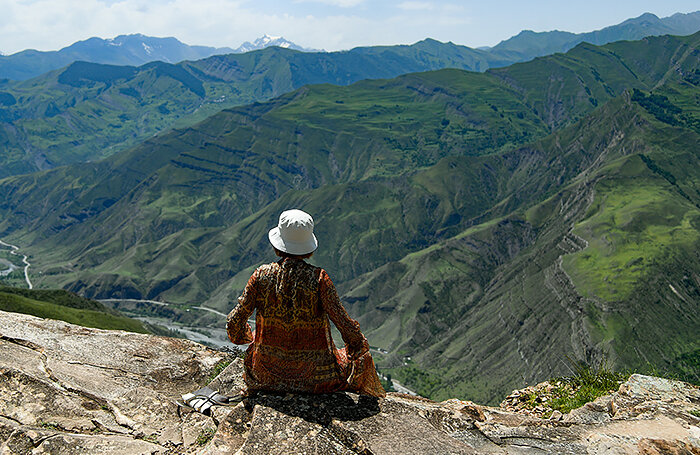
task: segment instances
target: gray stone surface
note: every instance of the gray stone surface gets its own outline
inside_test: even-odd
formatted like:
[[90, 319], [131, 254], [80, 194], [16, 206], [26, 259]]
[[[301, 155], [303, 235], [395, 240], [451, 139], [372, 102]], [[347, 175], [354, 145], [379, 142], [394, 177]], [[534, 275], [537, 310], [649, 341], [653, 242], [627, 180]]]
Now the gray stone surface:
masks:
[[190, 341], [115, 331], [89, 329], [62, 322], [13, 313], [0, 312], [0, 454], [48, 453], [53, 454], [108, 454], [193, 453], [201, 449], [196, 440], [207, 428], [212, 432], [217, 428], [212, 419], [199, 414], [183, 415], [175, 403], [181, 394], [194, 390], [207, 381], [215, 366], [228, 356]]
[[[19, 314], [0, 312], [0, 454], [323, 454], [681, 454], [700, 455], [700, 419], [691, 412], [700, 410], [700, 390], [684, 383], [634, 374], [618, 391], [555, 419], [543, 419], [454, 399], [439, 403], [392, 392], [383, 400], [349, 394], [307, 395], [256, 394], [233, 406], [216, 406], [211, 417], [180, 408], [174, 403], [181, 395], [206, 385], [233, 396], [243, 388], [241, 360], [188, 341], [114, 331], [91, 329]], [[213, 381], [209, 380], [216, 365], [226, 359], [233, 361]]]

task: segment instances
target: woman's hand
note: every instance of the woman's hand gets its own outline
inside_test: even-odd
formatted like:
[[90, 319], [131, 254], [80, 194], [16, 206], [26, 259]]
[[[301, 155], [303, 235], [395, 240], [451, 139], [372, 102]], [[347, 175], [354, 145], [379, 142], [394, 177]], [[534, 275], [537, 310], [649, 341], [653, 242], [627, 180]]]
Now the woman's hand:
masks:
[[350, 361], [355, 361], [359, 359], [366, 354], [369, 350], [369, 346], [368, 342], [365, 338], [360, 346], [347, 346], [348, 357]]

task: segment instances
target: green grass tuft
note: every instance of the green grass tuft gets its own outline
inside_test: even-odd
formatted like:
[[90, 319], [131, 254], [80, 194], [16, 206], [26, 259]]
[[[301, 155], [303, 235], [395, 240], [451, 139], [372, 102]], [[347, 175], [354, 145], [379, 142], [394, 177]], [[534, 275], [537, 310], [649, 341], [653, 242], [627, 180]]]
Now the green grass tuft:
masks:
[[196, 441], [196, 442], [199, 446], [203, 446], [207, 444], [208, 442], [212, 440], [215, 434], [216, 430], [212, 428], [208, 428], [201, 431]]
[[43, 422], [43, 421], [38, 424], [43, 428], [58, 431], [62, 430], [59, 424], [52, 422]]
[[215, 365], [215, 366], [213, 370], [208, 379], [208, 382], [210, 382], [216, 378], [226, 367], [232, 363], [232, 359], [225, 359], [220, 361]]
[[573, 370], [573, 375], [569, 377], [557, 378], [549, 381], [558, 385], [552, 393], [555, 398], [548, 403], [553, 410], [558, 410], [563, 413], [567, 413], [574, 409], [578, 408], [589, 402], [593, 401], [597, 398], [613, 392], [628, 378], [630, 374], [616, 372], [611, 369], [605, 359], [597, 366], [570, 360]]
[[155, 433], [143, 437], [143, 440], [156, 444], [158, 443], [158, 437]]

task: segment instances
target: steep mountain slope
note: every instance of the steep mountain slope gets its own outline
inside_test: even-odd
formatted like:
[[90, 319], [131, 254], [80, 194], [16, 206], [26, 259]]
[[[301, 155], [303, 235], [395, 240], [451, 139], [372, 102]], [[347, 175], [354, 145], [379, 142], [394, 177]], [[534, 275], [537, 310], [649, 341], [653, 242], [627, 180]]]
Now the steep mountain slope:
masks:
[[[255, 265], [272, 258], [264, 236], [282, 209], [297, 205], [317, 215], [317, 233], [324, 246], [313, 259], [330, 271], [376, 346], [390, 350], [378, 363], [424, 393], [439, 397], [449, 388], [467, 396], [492, 400], [523, 379], [540, 379], [562, 370], [564, 354], [596, 359], [605, 350], [618, 365], [655, 364], [696, 374], [698, 320], [693, 308], [698, 290], [696, 249], [698, 181], [698, 42], [699, 36], [664, 37], [598, 47], [582, 45], [568, 53], [482, 74], [451, 70], [405, 76], [389, 81], [366, 81], [347, 87], [311, 86], [266, 103], [223, 111], [195, 127], [165, 134], [108, 160], [0, 180], [0, 231], [32, 253], [42, 284], [52, 283], [96, 297], [148, 297], [189, 304], [203, 302], [224, 312]], [[618, 296], [605, 291], [609, 280], [620, 283]], [[542, 338], [555, 347], [542, 352]], [[644, 251], [641, 261], [629, 251]], [[472, 376], [476, 364], [484, 374]]]
[[[293, 187], [290, 180], [297, 180], [301, 167], [293, 167], [299, 155], [308, 172], [321, 165], [318, 175], [303, 175], [303, 186], [314, 187], [339, 179], [343, 181], [394, 174], [431, 164], [446, 155], [477, 154], [525, 142], [583, 114], [627, 88], [651, 89], [667, 77], [693, 79], [698, 34], [687, 38], [664, 37], [598, 48], [584, 44], [564, 55], [556, 55], [484, 74], [470, 74], [453, 70], [405, 76], [393, 81], [364, 82], [350, 87], [317, 86], [303, 89], [268, 103], [224, 111], [196, 127], [177, 131], [102, 163], [93, 163], [42, 175], [44, 191], [32, 193], [29, 186], [5, 199], [7, 208], [28, 203], [21, 200], [26, 195], [48, 194], [64, 176], [85, 171], [87, 179], [103, 180], [99, 173], [115, 169], [113, 176], [128, 191], [137, 183], [183, 152], [194, 153], [211, 161], [221, 156], [225, 163], [239, 155], [232, 170], [238, 172], [241, 158], [265, 163], [270, 154], [275, 161], [285, 157], [274, 183], [268, 176], [269, 187], [287, 182], [274, 197]], [[28, 215], [47, 224], [54, 223], [47, 214], [61, 207], [43, 207]], [[9, 180], [4, 188], [12, 188], [11, 182], [39, 181], [29, 177]], [[123, 194], [110, 189], [112, 201], [105, 204], [106, 208]], [[3, 220], [5, 230], [17, 225], [17, 220]], [[352, 140], [358, 143], [351, 155], [348, 148]], [[329, 160], [329, 151], [343, 154]], [[678, 71], [663, 70], [677, 65]], [[196, 173], [196, 168], [179, 167]], [[368, 150], [358, 156], [358, 148]], [[99, 199], [90, 195], [90, 202]]]
[[164, 38], [151, 37], [140, 34], [132, 35], [121, 35], [111, 39], [103, 39], [95, 37], [75, 43], [58, 51], [48, 51], [26, 50], [10, 55], [0, 56], [0, 79], [24, 80], [36, 77], [40, 75], [69, 65], [74, 62], [79, 61], [115, 65], [125, 65], [136, 66], [155, 61], [175, 63], [185, 60], [196, 60], [208, 57], [212, 55], [234, 52], [232, 48], [218, 48], [203, 46], [189, 46], [172, 37]]
[[[585, 120], [538, 143], [512, 153], [511, 161], [523, 163], [510, 181], [519, 195], [542, 194], [533, 187], [560, 180], [572, 182], [538, 205], [531, 206], [526, 202], [513, 214], [471, 228], [447, 240], [386, 265], [344, 285], [347, 299], [375, 344], [391, 352], [377, 363], [423, 394], [442, 398], [452, 394], [495, 400], [518, 380], [537, 381], [550, 374], [567, 374], [567, 356], [596, 362], [605, 354], [616, 365], [639, 369], [654, 365], [698, 382], [697, 359], [700, 347], [696, 335], [700, 322], [696, 310], [699, 296], [700, 192], [690, 197], [681, 187], [698, 188], [700, 157], [691, 145], [700, 139], [698, 132], [660, 123], [627, 95], [606, 105]], [[648, 167], [665, 156], [663, 167]], [[696, 107], [693, 118], [700, 118]]]
[[[446, 68], [455, 68], [477, 71], [503, 66], [551, 51], [536, 35], [532, 44], [541, 50], [533, 54], [510, 49], [485, 51], [427, 39], [409, 46], [377, 46], [330, 53], [295, 52], [290, 49], [274, 48], [242, 54], [219, 55], [202, 60], [175, 65], [159, 62], [137, 67], [125, 67], [76, 62], [65, 68], [22, 82], [0, 80], [0, 145], [5, 149], [0, 157], [0, 177], [48, 169], [59, 165], [96, 160], [134, 145], [149, 137], [174, 127], [189, 126], [224, 108], [267, 100], [308, 84], [327, 83], [346, 85], [363, 79], [392, 78], [402, 74]], [[679, 15], [665, 28], [644, 27], [644, 19], [633, 20], [619, 30], [634, 29], [634, 33], [601, 32], [593, 41], [601, 44], [616, 38], [692, 30], [700, 14]], [[96, 39], [76, 47], [89, 49], [107, 47], [110, 51], [154, 49], [179, 49], [185, 46], [173, 39], [162, 39], [146, 44], [147, 37], [133, 35], [116, 39], [106, 43]], [[127, 59], [92, 59], [102, 62], [143, 62], [147, 56]], [[588, 100], [595, 105], [601, 97], [596, 94], [579, 95], [575, 102]], [[161, 57], [167, 61], [176, 61], [175, 54]], [[588, 80], [580, 67], [571, 68]], [[66, 51], [66, 57], [83, 55]]]
[[580, 43], [586, 42], [591, 44], [600, 45], [623, 40], [638, 40], [648, 36], [671, 35], [687, 35], [692, 34], [700, 30], [700, 11], [684, 14], [680, 13], [664, 18], [659, 18], [654, 14], [646, 13], [636, 18], [629, 19], [621, 23], [595, 31], [584, 33], [574, 33], [562, 31], [536, 32], [525, 30], [487, 50], [493, 55], [517, 61], [526, 61], [536, 57], [561, 52], [566, 52]]
[[[401, 173], [434, 163], [445, 155], [474, 155], [524, 143], [547, 132], [540, 119], [498, 80], [519, 81], [511, 86], [532, 84], [529, 70], [518, 65], [496, 76], [447, 71], [409, 76], [388, 82], [365, 82], [349, 88], [317, 86], [291, 94], [271, 103], [222, 112], [196, 128], [178, 131], [107, 161], [2, 182], [4, 212], [13, 214], [1, 222], [5, 233], [22, 227], [29, 236], [22, 238], [24, 244], [57, 236], [63, 240], [54, 243], [72, 247], [68, 258], [78, 254], [92, 257], [82, 267], [90, 268], [115, 252], [145, 242], [158, 241], [183, 229], [219, 228], [229, 225], [230, 221], [253, 212], [292, 189], [318, 188], [331, 183], [351, 182], [371, 178], [402, 178]], [[525, 92], [544, 113], [557, 105], [565, 119], [594, 106], [569, 102], [588, 87], [574, 77], [576, 84], [562, 92], [559, 74], [570, 74], [570, 54], [531, 62], [552, 75], [551, 82]], [[631, 75], [623, 65], [607, 65], [607, 60], [595, 70], [601, 77], [590, 84], [604, 98], [608, 82], [627, 76], [630, 86], [651, 87]], [[647, 43], [628, 44], [639, 63], [673, 58], [674, 52], [668, 51], [669, 38], [659, 38]], [[681, 54], [687, 53], [694, 38], [674, 39]], [[114, 245], [100, 255], [90, 249], [107, 241]], [[655, 47], [659, 52], [640, 53], [639, 48]], [[98, 229], [86, 228], [97, 220]], [[560, 96], [551, 95], [553, 88], [559, 89]], [[607, 90], [621, 90], [623, 83]], [[471, 215], [480, 215], [485, 205]], [[134, 228], [145, 233], [134, 236]], [[590, 66], [581, 65], [591, 75]], [[180, 264], [186, 270], [189, 261]], [[543, 78], [533, 78], [538, 85]], [[117, 240], [125, 235], [126, 243]], [[125, 234], [114, 235], [123, 228]], [[77, 244], [70, 238], [81, 238]]]
[[191, 125], [226, 107], [266, 100], [311, 83], [331, 83], [345, 85], [367, 78], [388, 78], [411, 72], [455, 66], [460, 68], [477, 69], [488, 66], [480, 52], [463, 47], [427, 40], [411, 46], [364, 48], [338, 53], [306, 53], [280, 48], [271, 48], [244, 54], [232, 54], [176, 65], [157, 62], [138, 67], [124, 67], [77, 62], [64, 69], [24, 82], [0, 81], [0, 142], [5, 150], [0, 159], [0, 177], [54, 167], [58, 165], [99, 159], [128, 147], [169, 128]]
[[[90, 161], [110, 155], [170, 127], [190, 125], [225, 107], [270, 98], [305, 84], [331, 82], [345, 85], [364, 78], [392, 77], [404, 72], [439, 68], [444, 66], [479, 67], [482, 58], [464, 51], [461, 47], [427, 40], [412, 46], [358, 49], [346, 53], [310, 54], [275, 48], [246, 54], [218, 56], [196, 62], [175, 65], [152, 63], [138, 68], [76, 63], [64, 69], [30, 81], [0, 85], [0, 141], [4, 147], [0, 176], [13, 175], [75, 162]], [[527, 101], [539, 114], [545, 97], [554, 98], [562, 94], [569, 97], [560, 101], [569, 105], [548, 103], [550, 110], [544, 117], [551, 126], [570, 119], [570, 108], [584, 112], [597, 104], [620, 92], [630, 80], [646, 73], [647, 67], [619, 61], [613, 48], [603, 50], [583, 44], [567, 54], [491, 72], [507, 82], [509, 78], [522, 82], [522, 87], [512, 83], [514, 89], [524, 95], [530, 92], [539, 97]], [[658, 66], [663, 68], [673, 56], [675, 40], [668, 38], [669, 50], [637, 43], [635, 52], [659, 52]], [[608, 74], [605, 80], [583, 67], [590, 58]], [[549, 78], [539, 78], [539, 73], [553, 71]], [[679, 57], [682, 64], [687, 64], [688, 56], [682, 53]], [[640, 65], [652, 65], [648, 59], [642, 59]], [[637, 73], [629, 74], [629, 68], [634, 68]]]
[[[175, 132], [105, 162], [65, 169], [34, 177], [8, 180], [3, 186], [5, 206], [16, 213], [2, 222], [4, 230], [23, 225], [40, 238], [53, 235], [85, 237], [81, 226], [95, 217], [116, 214], [114, 220], [131, 219], [120, 212], [131, 205], [153, 207], [141, 223], [151, 227], [145, 230], [153, 240], [185, 228], [224, 226], [242, 210], [247, 215], [291, 189], [317, 188], [327, 184], [355, 181], [372, 177], [390, 177], [433, 163], [447, 155], [479, 154], [527, 142], [549, 130], [536, 113], [541, 113], [555, 128], [557, 119], [573, 118], [595, 107], [587, 99], [587, 90], [603, 100], [618, 93], [626, 86], [649, 88], [662, 74], [646, 83], [633, 75], [609, 49], [581, 46], [565, 56], [558, 55], [487, 74], [470, 74], [452, 70], [404, 77], [391, 81], [364, 82], [347, 88], [324, 86], [306, 88], [270, 103], [221, 112], [198, 127]], [[674, 59], [673, 42], [680, 55], [685, 55], [692, 39], [658, 38], [646, 43], [626, 43], [637, 64]], [[104, 227], [88, 235], [93, 236], [107, 229], [116, 229], [124, 223], [99, 222]], [[128, 204], [125, 196], [137, 188], [141, 191]], [[118, 238], [111, 231], [95, 242]], [[12, 207], [23, 207], [27, 218], [20, 216]], [[176, 206], [175, 212], [161, 214], [162, 208]], [[71, 175], [80, 175], [81, 185], [76, 186]], [[592, 71], [585, 58], [597, 59]], [[145, 204], [139, 200], [148, 192], [153, 192]], [[549, 74], [549, 78], [533, 77], [534, 73]], [[27, 184], [28, 180], [40, 184], [39, 189]], [[52, 191], [67, 184], [64, 191]]]
[[600, 47], [582, 43], [567, 53], [536, 59], [530, 62], [489, 71], [521, 94], [525, 101], [553, 128], [579, 118], [584, 114], [627, 89], [636, 88], [652, 90], [672, 79], [680, 79], [691, 84], [695, 81], [698, 64], [697, 40], [700, 35], [697, 33], [686, 38], [680, 38], [669, 36], [646, 38], [639, 41], [613, 43]]
[[[6, 180], [2, 186], [4, 206], [17, 215], [3, 219], [3, 229], [25, 225], [37, 240], [57, 235], [66, 239], [82, 236], [80, 244], [59, 242], [72, 249], [63, 257], [82, 256], [95, 266], [116, 250], [146, 246], [158, 249], [157, 243], [170, 235], [201, 236], [197, 229], [221, 231], [235, 220], [248, 215], [280, 197], [290, 189], [325, 188], [329, 184], [397, 176], [421, 166], [429, 165], [448, 154], [479, 154], [497, 147], [511, 147], [535, 133], [545, 134], [544, 124], [493, 77], [453, 71], [408, 76], [392, 81], [363, 82], [351, 87], [316, 86], [301, 90], [270, 103], [221, 112], [196, 128], [187, 129], [147, 142], [142, 146], [107, 161]], [[187, 254], [176, 259], [180, 273], [193, 273]], [[159, 293], [173, 285], [156, 284]], [[99, 229], [86, 228], [98, 219]], [[501, 113], [490, 106], [501, 105]], [[232, 258], [215, 258], [227, 262]]]

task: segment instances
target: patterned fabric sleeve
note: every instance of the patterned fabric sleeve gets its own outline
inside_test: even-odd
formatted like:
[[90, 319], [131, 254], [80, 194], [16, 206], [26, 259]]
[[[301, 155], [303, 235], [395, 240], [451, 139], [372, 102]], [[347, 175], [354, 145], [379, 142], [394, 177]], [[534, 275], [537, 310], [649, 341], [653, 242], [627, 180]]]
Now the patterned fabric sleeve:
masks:
[[334, 285], [325, 270], [322, 270], [319, 279], [319, 290], [323, 307], [330, 319], [338, 329], [346, 345], [348, 355], [351, 360], [357, 359], [369, 350], [369, 343], [361, 332], [359, 323], [350, 317], [342, 305]]
[[253, 335], [250, 326], [247, 321], [255, 308], [255, 304], [257, 299], [257, 281], [259, 273], [257, 269], [252, 275], [249, 280], [242, 295], [238, 299], [238, 304], [229, 314], [227, 318], [227, 331], [230, 341], [235, 344], [247, 344], [253, 342]]

